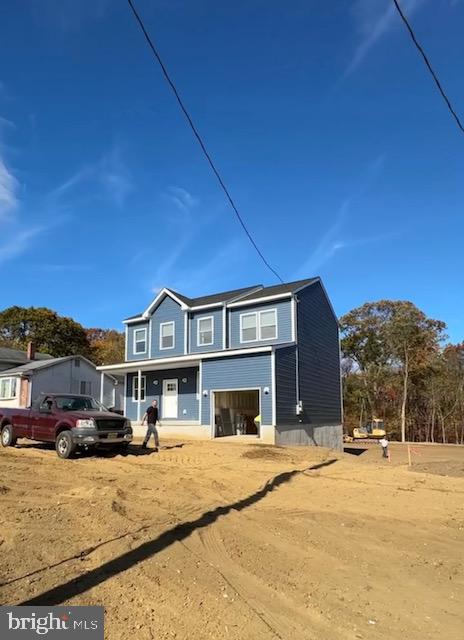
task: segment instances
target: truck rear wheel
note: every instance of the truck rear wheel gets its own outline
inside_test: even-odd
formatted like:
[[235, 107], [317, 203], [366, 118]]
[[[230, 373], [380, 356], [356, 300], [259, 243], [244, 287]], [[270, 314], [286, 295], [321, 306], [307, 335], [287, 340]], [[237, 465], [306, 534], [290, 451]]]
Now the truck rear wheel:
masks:
[[1, 443], [3, 447], [15, 446], [17, 441], [13, 434], [13, 427], [10, 424], [4, 425], [1, 431]]
[[56, 451], [58, 456], [63, 459], [68, 459], [72, 457], [76, 450], [76, 446], [73, 441], [72, 436], [70, 431], [63, 431], [57, 436], [55, 446]]

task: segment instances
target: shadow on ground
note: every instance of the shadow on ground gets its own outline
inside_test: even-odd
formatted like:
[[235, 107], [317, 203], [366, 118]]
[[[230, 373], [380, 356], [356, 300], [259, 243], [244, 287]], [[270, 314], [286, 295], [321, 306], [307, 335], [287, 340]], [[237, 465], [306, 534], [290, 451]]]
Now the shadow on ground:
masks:
[[57, 605], [85, 592], [115, 576], [148, 559], [170, 546], [175, 542], [184, 540], [196, 530], [209, 526], [232, 511], [241, 511], [255, 504], [265, 498], [270, 492], [289, 481], [296, 476], [334, 464], [338, 459], [330, 459], [302, 470], [294, 470], [281, 473], [270, 480], [258, 491], [245, 498], [224, 506], [206, 512], [196, 519], [179, 524], [156, 537], [127, 552], [76, 578], [70, 580], [26, 601], [18, 603], [23, 606], [41, 605], [48, 606]]

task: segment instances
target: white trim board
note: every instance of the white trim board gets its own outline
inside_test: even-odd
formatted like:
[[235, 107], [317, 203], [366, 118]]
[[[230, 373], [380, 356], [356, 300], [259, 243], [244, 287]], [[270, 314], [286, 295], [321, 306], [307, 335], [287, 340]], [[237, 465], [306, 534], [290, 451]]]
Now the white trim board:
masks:
[[294, 344], [290, 342], [279, 345], [270, 345], [251, 347], [240, 349], [233, 349], [225, 351], [216, 351], [198, 354], [198, 353], [180, 356], [169, 357], [147, 360], [139, 360], [112, 365], [104, 365], [96, 368], [100, 371], [114, 371], [115, 373], [126, 370], [128, 372], [141, 368], [148, 369], [161, 365], [165, 368], [172, 368], [172, 365], [180, 365], [184, 363], [189, 364], [194, 366], [199, 364], [202, 360], [214, 358], [232, 357], [243, 355], [250, 355], [258, 353], [269, 353], [274, 349]]

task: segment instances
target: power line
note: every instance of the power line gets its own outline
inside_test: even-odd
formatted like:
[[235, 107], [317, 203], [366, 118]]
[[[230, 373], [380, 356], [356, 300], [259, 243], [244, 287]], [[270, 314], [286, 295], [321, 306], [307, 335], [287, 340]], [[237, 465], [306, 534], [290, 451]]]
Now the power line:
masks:
[[167, 82], [172, 90], [181, 109], [210, 166], [227, 198], [239, 222], [251, 243], [261, 259], [266, 266], [277, 278], [282, 283], [284, 282], [282, 278], [266, 259], [254, 240], [230, 194], [230, 193], [212, 159], [186, 107], [183, 102], [175, 85], [171, 78], [163, 61], [144, 25], [144, 24], [133, 3], [132, 0], [127, 0], [135, 18], [138, 23], [149, 46], [160, 66], [163, 74]]
[[453, 108], [438, 78], [431, 65], [425, 52], [419, 43], [409, 22], [402, 10], [399, 4], [398, 0], [393, 0], [395, 6], [401, 18], [406, 26], [413, 41], [416, 47], [420, 53], [436, 84], [440, 93], [457, 124], [460, 130], [464, 133], [464, 126], [459, 117]]

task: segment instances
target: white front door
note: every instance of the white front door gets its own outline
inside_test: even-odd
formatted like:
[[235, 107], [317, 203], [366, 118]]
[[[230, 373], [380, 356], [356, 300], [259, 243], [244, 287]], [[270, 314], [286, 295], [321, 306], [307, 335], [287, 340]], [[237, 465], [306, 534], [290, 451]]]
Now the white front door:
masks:
[[162, 413], [164, 418], [178, 418], [178, 379], [167, 379], [163, 381], [163, 409]]

